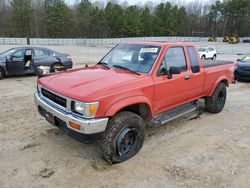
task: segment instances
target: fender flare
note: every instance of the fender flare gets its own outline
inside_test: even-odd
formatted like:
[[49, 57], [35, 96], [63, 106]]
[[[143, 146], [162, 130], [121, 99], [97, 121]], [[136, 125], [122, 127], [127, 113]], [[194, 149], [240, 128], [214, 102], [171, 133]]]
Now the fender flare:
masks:
[[144, 104], [148, 105], [149, 109], [150, 109], [150, 113], [153, 114], [152, 111], [152, 105], [149, 99], [144, 96], [140, 95], [138, 96], [133, 96], [124, 98], [114, 102], [110, 105], [109, 106], [105, 112], [105, 117], [109, 117], [113, 116], [122, 109], [129, 106], [137, 104]]
[[222, 76], [218, 78], [209, 91], [208, 96], [211, 96], [218, 85], [219, 83], [224, 82], [228, 88], [229, 82], [229, 81], [226, 76]]

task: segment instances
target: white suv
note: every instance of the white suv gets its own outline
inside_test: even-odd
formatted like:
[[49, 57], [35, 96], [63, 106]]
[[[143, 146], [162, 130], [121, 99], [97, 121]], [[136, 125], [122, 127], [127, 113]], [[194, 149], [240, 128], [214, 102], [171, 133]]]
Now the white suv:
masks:
[[210, 59], [215, 60], [217, 56], [217, 54], [216, 50], [212, 47], [202, 47], [198, 49], [199, 54], [201, 59]]

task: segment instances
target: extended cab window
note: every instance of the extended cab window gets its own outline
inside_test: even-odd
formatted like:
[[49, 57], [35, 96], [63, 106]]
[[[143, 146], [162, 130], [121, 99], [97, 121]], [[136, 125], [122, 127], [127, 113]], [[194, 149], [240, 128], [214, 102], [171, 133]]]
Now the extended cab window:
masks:
[[187, 67], [186, 62], [184, 51], [182, 47], [172, 47], [168, 49], [165, 56], [166, 66], [167, 64], [167, 70], [171, 69], [169, 68], [172, 67], [178, 67], [180, 68], [182, 72], [186, 71]]
[[187, 47], [188, 51], [188, 53], [191, 65], [191, 69], [193, 73], [195, 73], [200, 72], [199, 61], [197, 57], [197, 55], [194, 47]]

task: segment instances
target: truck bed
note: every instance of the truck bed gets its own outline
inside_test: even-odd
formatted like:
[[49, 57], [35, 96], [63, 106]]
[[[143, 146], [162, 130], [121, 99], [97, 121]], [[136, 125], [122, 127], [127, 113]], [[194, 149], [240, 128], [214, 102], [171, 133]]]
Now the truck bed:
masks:
[[229, 61], [224, 61], [210, 60], [204, 60], [202, 61], [203, 67], [204, 68], [206, 68], [218, 66], [229, 64], [233, 64], [233, 62]]

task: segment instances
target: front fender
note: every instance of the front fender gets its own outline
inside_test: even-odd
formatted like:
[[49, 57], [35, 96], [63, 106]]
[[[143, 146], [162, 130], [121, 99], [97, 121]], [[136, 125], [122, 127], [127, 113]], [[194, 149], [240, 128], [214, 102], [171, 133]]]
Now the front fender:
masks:
[[105, 113], [105, 117], [109, 117], [113, 116], [122, 109], [129, 106], [137, 104], [147, 104], [149, 106], [151, 114], [152, 114], [152, 105], [149, 99], [144, 96], [132, 96], [130, 97], [124, 98], [112, 103], [107, 109]]

